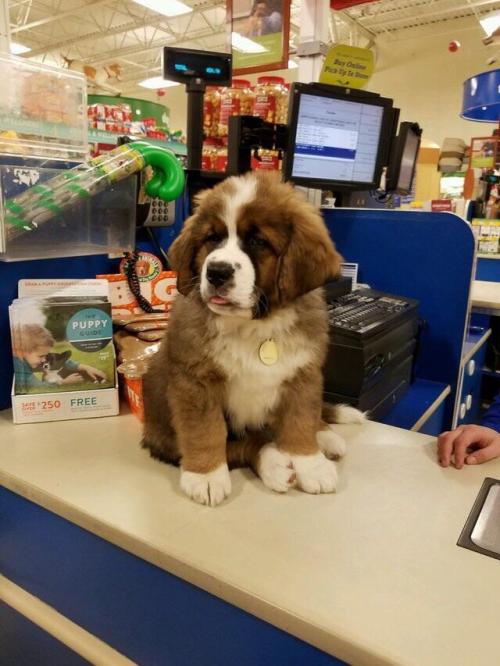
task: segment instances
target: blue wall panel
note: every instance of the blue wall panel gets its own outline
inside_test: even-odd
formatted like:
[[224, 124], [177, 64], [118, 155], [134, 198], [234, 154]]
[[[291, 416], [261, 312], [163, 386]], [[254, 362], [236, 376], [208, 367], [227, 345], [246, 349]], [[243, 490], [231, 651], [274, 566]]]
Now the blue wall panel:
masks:
[[358, 281], [369, 283], [373, 288], [418, 299], [420, 303], [419, 313], [425, 322], [415, 369], [416, 376], [434, 381], [449, 383], [455, 390], [467, 317], [468, 296], [474, 257], [474, 239], [470, 226], [457, 216], [447, 213], [428, 213], [404, 211], [380, 211], [356, 209], [323, 210], [327, 225], [338, 248], [346, 261], [359, 263]]
[[243, 666], [340, 666], [344, 663], [202, 590], [144, 561], [5, 489], [0, 487], [0, 573], [41, 599], [142, 666], [219, 666], [223, 664]]

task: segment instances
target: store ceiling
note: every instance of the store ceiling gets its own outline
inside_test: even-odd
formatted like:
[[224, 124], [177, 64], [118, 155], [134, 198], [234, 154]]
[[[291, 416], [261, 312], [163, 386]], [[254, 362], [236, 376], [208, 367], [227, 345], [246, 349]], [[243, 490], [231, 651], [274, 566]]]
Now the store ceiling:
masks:
[[[64, 58], [80, 60], [95, 67], [118, 62], [122, 68], [120, 88], [125, 95], [138, 95], [145, 90], [138, 87], [138, 82], [144, 78], [160, 75], [161, 46], [171, 45], [210, 50], [226, 50], [226, 21], [225, 0], [183, 0], [193, 8], [192, 13], [174, 18], [168, 18], [143, 7], [132, 0], [10, 0], [11, 39], [31, 48], [24, 56], [51, 64], [64, 65]], [[332, 12], [330, 31], [331, 39], [356, 43], [403, 36], [405, 32], [425, 28], [426, 34], [449, 26], [453, 20], [469, 17], [473, 22], [483, 14], [500, 9], [500, 2], [492, 0], [380, 0], [340, 12]], [[291, 52], [298, 39], [301, 3], [312, 0], [293, 0], [291, 4]]]

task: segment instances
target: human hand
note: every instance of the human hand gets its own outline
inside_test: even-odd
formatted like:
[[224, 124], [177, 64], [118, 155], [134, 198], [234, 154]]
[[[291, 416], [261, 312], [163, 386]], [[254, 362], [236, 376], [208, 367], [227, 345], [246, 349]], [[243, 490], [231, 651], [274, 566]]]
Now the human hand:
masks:
[[449, 467], [452, 455], [454, 460], [453, 465], [460, 470], [464, 465], [479, 464], [500, 456], [500, 434], [493, 429], [477, 425], [460, 426], [452, 431], [442, 433], [438, 439], [438, 461], [444, 467]]
[[64, 384], [71, 384], [80, 383], [84, 381], [82, 376], [80, 374], [76, 373], [72, 373], [63, 379], [61, 383]]
[[99, 379], [103, 380], [107, 379], [106, 373], [101, 370], [95, 368], [91, 366], [84, 364], [79, 364], [78, 369], [85, 372], [90, 376], [93, 381], [97, 381]]

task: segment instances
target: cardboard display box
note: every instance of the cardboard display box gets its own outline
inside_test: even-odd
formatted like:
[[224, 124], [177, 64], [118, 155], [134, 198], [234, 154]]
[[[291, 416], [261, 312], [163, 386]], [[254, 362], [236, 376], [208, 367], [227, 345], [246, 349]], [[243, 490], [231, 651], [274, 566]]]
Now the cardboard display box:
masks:
[[11, 398], [13, 413], [13, 419], [16, 424], [101, 417], [106, 416], [114, 416], [119, 414], [119, 396], [117, 380], [115, 377], [115, 388], [63, 392], [59, 393], [27, 394], [15, 395], [13, 382]]

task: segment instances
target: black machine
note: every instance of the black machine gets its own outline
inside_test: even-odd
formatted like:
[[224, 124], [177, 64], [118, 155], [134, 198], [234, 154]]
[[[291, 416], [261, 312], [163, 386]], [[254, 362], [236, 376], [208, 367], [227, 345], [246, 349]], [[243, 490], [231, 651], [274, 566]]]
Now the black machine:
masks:
[[163, 47], [163, 75], [170, 80], [188, 84], [194, 79], [198, 79], [212, 85], [227, 85], [231, 83], [232, 65], [232, 58], [231, 54], [170, 47]]
[[187, 123], [187, 169], [201, 170], [201, 161], [203, 141], [203, 99], [207, 84], [225, 85], [230, 83], [232, 70], [232, 56], [229, 54], [171, 47], [163, 47], [163, 77], [168, 80], [184, 83], [188, 94]]
[[374, 93], [318, 84], [297, 84], [291, 86], [288, 121], [289, 129], [289, 143], [284, 168], [285, 179], [290, 180], [299, 185], [330, 190], [335, 192], [376, 189], [379, 185], [383, 169], [388, 163], [391, 145], [399, 113], [393, 106], [392, 100], [381, 97]]
[[370, 289], [362, 289], [331, 298], [327, 287], [327, 295], [330, 329], [330, 346], [324, 370], [324, 396], [326, 401], [348, 403], [364, 411], [369, 410], [371, 417], [376, 419], [384, 415], [403, 394], [410, 384], [414, 353], [416, 347], [418, 327], [418, 302], [413, 299], [388, 294]]
[[417, 123], [402, 122], [399, 129], [399, 133], [393, 144], [386, 176], [386, 190], [403, 194], [409, 192], [412, 186], [421, 140], [422, 131]]

